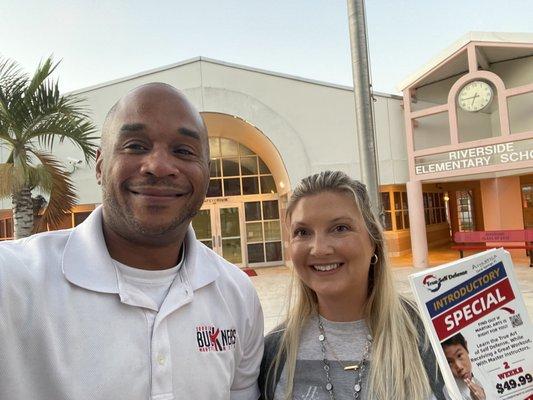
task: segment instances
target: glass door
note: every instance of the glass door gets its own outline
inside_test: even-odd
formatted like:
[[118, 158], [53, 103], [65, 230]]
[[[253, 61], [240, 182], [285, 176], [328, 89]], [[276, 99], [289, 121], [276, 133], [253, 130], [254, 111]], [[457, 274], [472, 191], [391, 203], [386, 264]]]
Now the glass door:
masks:
[[241, 267], [245, 266], [244, 262], [245, 258], [243, 240], [241, 233], [243, 230], [241, 224], [242, 206], [238, 204], [210, 204], [203, 207], [192, 220], [192, 224], [196, 234], [197, 239], [228, 261]]
[[244, 247], [242, 243], [243, 242], [241, 224], [241, 207], [238, 205], [223, 204], [225, 205], [217, 205], [217, 213], [219, 218], [218, 223], [217, 241], [218, 247], [217, 252], [226, 260], [236, 265], [243, 266], [243, 262], [244, 258], [243, 253]]
[[277, 199], [259, 200], [255, 201], [248, 201], [244, 203], [247, 256], [248, 265], [252, 267], [257, 266], [261, 266], [280, 265], [283, 259], [281, 235], [281, 226], [279, 212], [279, 204]]
[[524, 224], [524, 228], [527, 229], [533, 228], [533, 184], [522, 185], [522, 196], [523, 208]]
[[212, 205], [202, 207], [202, 208], [193, 219], [192, 223], [197, 239], [211, 249], [214, 249], [216, 244], [215, 241], [216, 237], [215, 236], [216, 227], [214, 223], [214, 219], [212, 217], [214, 214], [214, 206]]
[[475, 231], [474, 206], [473, 194], [471, 190], [464, 190], [462, 191], [456, 191], [457, 205], [457, 215], [458, 221], [459, 231]]

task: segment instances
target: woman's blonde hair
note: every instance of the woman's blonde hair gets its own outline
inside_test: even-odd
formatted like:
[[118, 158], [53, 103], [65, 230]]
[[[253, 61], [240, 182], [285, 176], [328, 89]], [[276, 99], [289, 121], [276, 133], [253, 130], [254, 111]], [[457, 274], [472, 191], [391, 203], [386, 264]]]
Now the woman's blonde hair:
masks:
[[[429, 381], [418, 348], [418, 333], [407, 308], [412, 307], [399, 295], [394, 286], [392, 276], [388, 266], [384, 239], [381, 226], [372, 211], [368, 195], [364, 185], [340, 171], [326, 171], [305, 178], [297, 185], [289, 201], [286, 214], [288, 222], [296, 205], [302, 198], [326, 192], [333, 192], [346, 194], [354, 198], [357, 208], [361, 213], [378, 259], [377, 263], [370, 266], [368, 285], [368, 296], [364, 312], [368, 327], [373, 337], [372, 348], [372, 360], [369, 376], [367, 400], [416, 400], [427, 399], [431, 391]], [[277, 354], [267, 373], [277, 375], [282, 359], [286, 357], [287, 386], [285, 392], [285, 399], [292, 399], [294, 377], [301, 330], [309, 317], [318, 312], [317, 295], [299, 279], [293, 271], [293, 281], [287, 317], [284, 323], [285, 327]]]

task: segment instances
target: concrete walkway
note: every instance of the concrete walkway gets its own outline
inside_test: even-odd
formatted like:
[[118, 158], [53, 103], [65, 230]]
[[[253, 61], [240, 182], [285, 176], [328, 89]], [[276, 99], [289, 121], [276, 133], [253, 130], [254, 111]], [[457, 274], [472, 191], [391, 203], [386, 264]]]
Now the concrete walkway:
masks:
[[[286, 306], [288, 302], [288, 296], [287, 292], [291, 278], [291, 273], [288, 267], [284, 266], [280, 267], [260, 268], [256, 269], [257, 276], [250, 277], [258, 292], [263, 309], [265, 320], [265, 332], [269, 331], [282, 321]], [[520, 288], [531, 320], [533, 316], [533, 268], [529, 268], [529, 258], [522, 254], [513, 255], [513, 259], [515, 266], [515, 272], [518, 278]], [[408, 281], [408, 276], [413, 273], [420, 271], [412, 267], [410, 256], [391, 259], [392, 268], [396, 279], [398, 290], [402, 293], [410, 295], [411, 291]], [[458, 257], [457, 253], [446, 249], [438, 249], [430, 252], [429, 260], [432, 267], [457, 259]]]

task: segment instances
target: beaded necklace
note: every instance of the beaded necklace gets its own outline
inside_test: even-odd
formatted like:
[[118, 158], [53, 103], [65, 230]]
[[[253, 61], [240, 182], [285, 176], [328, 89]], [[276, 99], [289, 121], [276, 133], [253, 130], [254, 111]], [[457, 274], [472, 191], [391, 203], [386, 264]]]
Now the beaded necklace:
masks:
[[[367, 338], [361, 361], [357, 364], [348, 366], [345, 366], [336, 355], [332, 349], [333, 354], [337, 360], [343, 367], [345, 371], [353, 371], [355, 380], [353, 390], [353, 398], [358, 399], [360, 395], [362, 387], [362, 379], [368, 363], [368, 358], [371, 350], [372, 336], [367, 334]], [[326, 351], [326, 347], [327, 341], [326, 334], [320, 314], [318, 316], [318, 326], [320, 334], [319, 334], [318, 339], [320, 344], [323, 357], [323, 368], [325, 372], [326, 380], [325, 390], [329, 393], [331, 400], [335, 400], [335, 397], [333, 385], [331, 381], [329, 360], [327, 360]]]

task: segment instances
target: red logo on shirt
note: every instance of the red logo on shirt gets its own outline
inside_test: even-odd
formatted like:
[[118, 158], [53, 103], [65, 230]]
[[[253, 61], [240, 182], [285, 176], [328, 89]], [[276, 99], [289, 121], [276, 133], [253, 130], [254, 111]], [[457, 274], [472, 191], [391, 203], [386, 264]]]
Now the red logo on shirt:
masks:
[[214, 326], [198, 326], [196, 329], [196, 335], [198, 347], [198, 350], [202, 352], [215, 351], [226, 351], [235, 347], [236, 337], [236, 329], [221, 329]]

